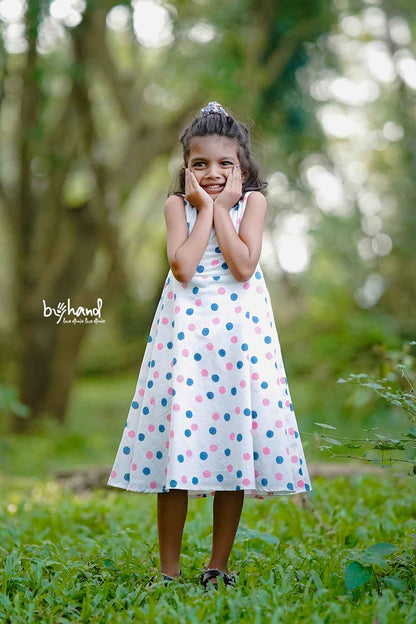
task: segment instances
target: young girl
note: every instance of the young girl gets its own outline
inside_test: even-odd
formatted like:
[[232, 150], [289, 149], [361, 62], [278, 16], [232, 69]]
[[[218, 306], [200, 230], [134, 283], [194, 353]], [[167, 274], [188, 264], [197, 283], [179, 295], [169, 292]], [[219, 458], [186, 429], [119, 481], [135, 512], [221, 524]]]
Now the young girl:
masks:
[[269, 294], [259, 262], [267, 205], [257, 165], [251, 153], [249, 130], [214, 101], [209, 103], [184, 131], [180, 139], [183, 146], [184, 165], [179, 175], [178, 190], [167, 198], [164, 214], [167, 228], [167, 253], [170, 267], [151, 328], [134, 395], [108, 485], [138, 492], [157, 493], [160, 569], [166, 584], [180, 574], [180, 550], [189, 497], [214, 495], [212, 552], [208, 567], [201, 576], [202, 586], [215, 585], [219, 577], [232, 586], [236, 580], [229, 574], [228, 561], [239, 522], [245, 496], [259, 498], [312, 491], [284, 367]]

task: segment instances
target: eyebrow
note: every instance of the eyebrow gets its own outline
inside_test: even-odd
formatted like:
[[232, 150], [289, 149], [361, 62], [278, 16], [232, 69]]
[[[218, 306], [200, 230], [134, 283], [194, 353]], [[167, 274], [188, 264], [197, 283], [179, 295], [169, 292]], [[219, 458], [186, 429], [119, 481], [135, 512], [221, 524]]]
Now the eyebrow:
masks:
[[[207, 160], [209, 159], [200, 156], [196, 156], [191, 159], [191, 162], [194, 162], [200, 160]], [[235, 158], [234, 156], [224, 155], [218, 160], [223, 160], [227, 159], [230, 160], [235, 160]]]

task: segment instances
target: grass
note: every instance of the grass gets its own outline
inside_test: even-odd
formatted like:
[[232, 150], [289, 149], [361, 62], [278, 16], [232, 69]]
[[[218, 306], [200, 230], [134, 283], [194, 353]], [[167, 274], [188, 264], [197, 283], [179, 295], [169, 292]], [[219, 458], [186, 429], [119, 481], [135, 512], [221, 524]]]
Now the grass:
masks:
[[[160, 583], [149, 590], [146, 584], [158, 568], [156, 518], [156, 500], [154, 496], [121, 491], [97, 490], [83, 497], [61, 488], [53, 481], [16, 477], [0, 479], [2, 541], [0, 548], [3, 564], [0, 610], [4, 622], [46, 622], [56, 624], [71, 622], [237, 622], [249, 620], [254, 623], [273, 622], [410, 623], [416, 621], [414, 566], [415, 562], [416, 504], [412, 479], [379, 478], [369, 475], [351, 479], [339, 478], [332, 481], [316, 478], [308, 498], [312, 511], [286, 497], [273, 500], [246, 500], [242, 520], [232, 556], [231, 568], [240, 576], [236, 588], [221, 587], [218, 592], [204, 593], [197, 582], [202, 566], [208, 560], [211, 537], [212, 499], [190, 500], [181, 564], [183, 577], [165, 588]], [[349, 561], [356, 560], [369, 545], [388, 541], [397, 548], [386, 560], [386, 568], [373, 564], [374, 576], [357, 590], [347, 590], [343, 575]], [[388, 584], [389, 577], [400, 582]]]

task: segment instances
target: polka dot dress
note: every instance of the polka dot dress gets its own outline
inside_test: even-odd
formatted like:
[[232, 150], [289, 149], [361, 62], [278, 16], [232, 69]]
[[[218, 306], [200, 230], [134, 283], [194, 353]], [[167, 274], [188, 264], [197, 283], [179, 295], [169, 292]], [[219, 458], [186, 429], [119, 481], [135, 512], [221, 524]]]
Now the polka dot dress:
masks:
[[[269, 293], [259, 263], [249, 281], [240, 282], [233, 277], [221, 252], [213, 226], [208, 244], [192, 279], [187, 283], [178, 282], [169, 270], [152, 324], [137, 383], [108, 485], [138, 492], [164, 492], [174, 489], [188, 489], [190, 497], [208, 496], [219, 490], [244, 490], [245, 496], [258, 498], [311, 491], [311, 486], [286, 376]], [[229, 211], [237, 233], [250, 191]], [[184, 199], [188, 231], [192, 231], [198, 211]]]

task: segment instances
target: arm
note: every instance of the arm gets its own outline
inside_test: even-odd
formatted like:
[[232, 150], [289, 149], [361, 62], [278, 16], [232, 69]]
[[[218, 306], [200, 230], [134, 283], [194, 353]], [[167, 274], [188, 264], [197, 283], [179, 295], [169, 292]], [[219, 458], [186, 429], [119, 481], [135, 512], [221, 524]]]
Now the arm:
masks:
[[205, 208], [199, 209], [197, 218], [191, 233], [189, 234], [185, 216], [184, 205], [182, 198], [172, 194], [166, 201], [164, 212], [167, 230], [167, 254], [170, 267], [175, 278], [182, 283], [188, 282], [194, 274], [206, 247], [210, 236], [213, 218], [212, 213], [212, 205]]
[[218, 242], [223, 255], [232, 274], [239, 281], [247, 281], [252, 275], [258, 262], [261, 252], [263, 231], [267, 209], [267, 201], [262, 193], [255, 191], [248, 197], [244, 215], [237, 233], [232, 222], [228, 209], [214, 203], [214, 223]]

